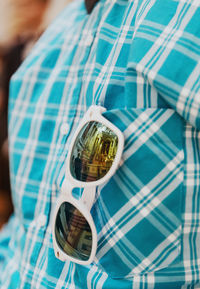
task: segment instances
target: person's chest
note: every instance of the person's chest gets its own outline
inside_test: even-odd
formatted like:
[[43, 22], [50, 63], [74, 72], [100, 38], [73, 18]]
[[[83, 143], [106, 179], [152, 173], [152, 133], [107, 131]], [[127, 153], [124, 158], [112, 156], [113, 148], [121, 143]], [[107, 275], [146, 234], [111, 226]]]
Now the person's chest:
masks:
[[[155, 223], [167, 234], [159, 234], [159, 240], [163, 241], [163, 236], [169, 237], [180, 223], [180, 211], [175, 204], [180, 204], [181, 187], [179, 175], [183, 173], [183, 158], [175, 158], [182, 150], [181, 130], [182, 122], [175, 113], [170, 110], [149, 81], [148, 74], [153, 65], [150, 58], [142, 74], [138, 59], [143, 59], [155, 41], [161, 25], [157, 25], [157, 11], [170, 19], [172, 12], [160, 8], [165, 5], [162, 0], [150, 10], [150, 6], [137, 7], [137, 1], [107, 1], [101, 0], [95, 7], [89, 16], [86, 12], [84, 2], [78, 1], [66, 11], [58, 22], [48, 30], [32, 53], [14, 77], [11, 89], [10, 108], [11, 116], [10, 127], [11, 176], [17, 190], [14, 192], [16, 205], [25, 228], [29, 227], [33, 219], [41, 214], [50, 215], [52, 203], [58, 196], [62, 181], [65, 175], [65, 161], [71, 139], [87, 108], [92, 104], [102, 105], [108, 109], [107, 116], [125, 132], [126, 136], [125, 164], [115, 177], [114, 181], [107, 184], [98, 196], [98, 204], [95, 208], [94, 218], [102, 232], [102, 248], [98, 256], [101, 264], [108, 271], [113, 270], [114, 277], [127, 276], [136, 266], [134, 260], [126, 258], [127, 249], [132, 254], [132, 247], [125, 245], [135, 243], [142, 251], [142, 255], [149, 254], [156, 249], [152, 246], [141, 248], [142, 239], [145, 245], [148, 240], [158, 235], [153, 226], [146, 225], [147, 218], [150, 225], [154, 215], [176, 216], [175, 223], [173, 218], [169, 221], [174, 225], [170, 229], [161, 223]], [[118, 229], [109, 240], [115, 249], [108, 248], [106, 230], [102, 230], [108, 220], [114, 220], [113, 228], [124, 221], [136, 204], [143, 204], [144, 199], [152, 202], [149, 208], [152, 212], [148, 220], [145, 206], [139, 214], [140, 220], [133, 216], [128, 224], [124, 223], [124, 236]], [[160, 204], [151, 192], [159, 193], [159, 201], [166, 198], [174, 200], [172, 205], [167, 200], [165, 211], [155, 209]], [[123, 265], [116, 254], [122, 247], [124, 251]], [[166, 44], [161, 43], [155, 59], [162, 59], [160, 52]], [[168, 177], [174, 180], [173, 186], [157, 189], [168, 183]], [[43, 229], [39, 225], [31, 231], [39, 236]], [[175, 258], [179, 255], [179, 250], [171, 244]], [[132, 199], [135, 192], [142, 192], [138, 199]], [[157, 30], [152, 34], [150, 28], [153, 22]], [[32, 268], [38, 255], [32, 254]], [[143, 270], [148, 271], [149, 263], [144, 262]], [[129, 182], [136, 191], [130, 191]], [[151, 260], [150, 265], [154, 267], [155, 260]], [[118, 258], [116, 264], [109, 261]], [[135, 232], [129, 231], [137, 225]], [[155, 269], [164, 264], [159, 262]], [[170, 128], [175, 127], [175, 122], [177, 132]], [[140, 255], [136, 258], [142, 262]], [[120, 242], [115, 244], [116, 237]], [[47, 239], [45, 244], [50, 245]], [[176, 188], [174, 192], [169, 190]]]

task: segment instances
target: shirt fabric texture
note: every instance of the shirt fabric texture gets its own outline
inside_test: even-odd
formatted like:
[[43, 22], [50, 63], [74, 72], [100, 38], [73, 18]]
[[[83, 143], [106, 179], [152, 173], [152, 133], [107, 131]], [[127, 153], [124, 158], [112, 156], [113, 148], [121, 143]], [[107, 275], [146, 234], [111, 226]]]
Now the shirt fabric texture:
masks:
[[[191, 0], [141, 0], [137, 1], [119, 0], [100, 0], [88, 16], [83, 0], [78, 0], [68, 6], [43, 35], [27, 58], [12, 78], [10, 89], [9, 110], [9, 139], [11, 184], [15, 213], [0, 234], [0, 288], [40, 289], [44, 288], [91, 289], [189, 289], [200, 288], [200, 97], [200, 9], [199, 1]], [[62, 262], [55, 258], [52, 243], [51, 225], [54, 208], [65, 176], [65, 162], [69, 145], [78, 124], [89, 107], [94, 104], [104, 106], [108, 110], [103, 114], [124, 133], [125, 141], [123, 163], [112, 178], [105, 184], [97, 188], [95, 201], [91, 212], [98, 232], [98, 246], [95, 260], [90, 266], [83, 266], [68, 262]]]

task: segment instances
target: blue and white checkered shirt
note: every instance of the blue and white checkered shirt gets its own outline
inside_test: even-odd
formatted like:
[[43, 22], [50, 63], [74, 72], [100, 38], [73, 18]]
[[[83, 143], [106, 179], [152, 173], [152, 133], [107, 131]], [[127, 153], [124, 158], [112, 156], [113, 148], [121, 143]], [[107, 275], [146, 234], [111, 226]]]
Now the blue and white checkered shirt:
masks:
[[[187, 289], [200, 288], [200, 4], [199, 0], [100, 0], [90, 15], [86, 12], [83, 0], [77, 0], [66, 8], [40, 39], [30, 55], [12, 78], [10, 90], [9, 123], [10, 164], [13, 199], [15, 211], [13, 216], [0, 235], [0, 289], [41, 289], [45, 288], [74, 289]], [[91, 212], [98, 232], [98, 246], [95, 261], [88, 267], [60, 261], [55, 257], [52, 244], [51, 222], [54, 208], [65, 174], [65, 162], [70, 142], [78, 124], [86, 111], [92, 104], [101, 105], [108, 109], [103, 115], [121, 129], [125, 137], [125, 147], [123, 155], [123, 164], [106, 184], [98, 188], [95, 202]]]

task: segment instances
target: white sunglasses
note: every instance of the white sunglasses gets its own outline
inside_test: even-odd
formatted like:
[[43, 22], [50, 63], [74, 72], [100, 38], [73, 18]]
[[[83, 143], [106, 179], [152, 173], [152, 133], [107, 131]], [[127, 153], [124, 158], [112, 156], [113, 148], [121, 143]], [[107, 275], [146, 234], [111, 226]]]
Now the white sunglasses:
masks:
[[[66, 175], [61, 190], [61, 194], [58, 200], [53, 217], [52, 228], [54, 252], [56, 257], [62, 261], [69, 260], [78, 264], [87, 265], [91, 263], [95, 257], [97, 246], [97, 234], [94, 222], [90, 212], [95, 198], [96, 187], [108, 181], [115, 173], [120, 163], [124, 145], [124, 136], [120, 130], [101, 114], [107, 110], [103, 107], [99, 106], [91, 106], [84, 116], [77, 129], [73, 137], [68, 153], [66, 163]], [[79, 188], [83, 190], [82, 195], [80, 199], [76, 198], [72, 193], [75, 188]]]

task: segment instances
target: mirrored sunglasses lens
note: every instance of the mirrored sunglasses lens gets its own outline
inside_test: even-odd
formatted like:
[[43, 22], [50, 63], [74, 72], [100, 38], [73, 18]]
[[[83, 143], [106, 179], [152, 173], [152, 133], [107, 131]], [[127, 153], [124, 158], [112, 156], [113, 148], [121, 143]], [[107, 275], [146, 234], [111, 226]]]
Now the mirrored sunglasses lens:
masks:
[[86, 124], [82, 129], [77, 137], [72, 151], [70, 163], [70, 168], [72, 176], [79, 181], [88, 182], [96, 181], [104, 177], [111, 167], [115, 158], [117, 152], [118, 144], [118, 137], [114, 132], [104, 125], [98, 122], [93, 121]]
[[80, 211], [76, 208], [70, 203], [64, 201], [60, 207], [56, 218], [55, 229], [55, 237], [57, 242], [59, 246], [66, 254], [79, 260], [86, 261], [88, 260], [91, 254], [92, 246], [92, 234], [91, 229], [87, 221]]

